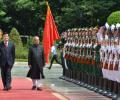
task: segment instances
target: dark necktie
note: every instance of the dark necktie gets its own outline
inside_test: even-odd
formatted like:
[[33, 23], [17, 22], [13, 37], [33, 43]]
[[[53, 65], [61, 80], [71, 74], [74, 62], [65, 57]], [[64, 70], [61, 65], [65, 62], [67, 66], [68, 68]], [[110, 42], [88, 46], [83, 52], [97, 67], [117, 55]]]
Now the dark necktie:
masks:
[[5, 47], [7, 48], [8, 47], [8, 43], [6, 41], [5, 43]]

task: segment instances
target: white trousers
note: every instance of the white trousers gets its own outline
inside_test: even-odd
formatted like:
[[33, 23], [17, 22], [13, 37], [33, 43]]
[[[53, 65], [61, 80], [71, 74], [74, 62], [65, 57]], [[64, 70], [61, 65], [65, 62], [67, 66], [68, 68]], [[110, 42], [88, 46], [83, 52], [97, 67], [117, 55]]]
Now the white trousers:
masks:
[[33, 85], [34, 86], [38, 87], [42, 87], [43, 85], [43, 79], [32, 79]]

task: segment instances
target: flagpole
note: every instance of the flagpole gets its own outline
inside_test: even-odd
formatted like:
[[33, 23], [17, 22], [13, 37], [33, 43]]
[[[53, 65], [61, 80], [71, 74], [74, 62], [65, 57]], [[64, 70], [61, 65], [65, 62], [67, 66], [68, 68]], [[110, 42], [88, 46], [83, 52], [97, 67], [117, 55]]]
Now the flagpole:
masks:
[[48, 1], [46, 0], [46, 5], [49, 6]]

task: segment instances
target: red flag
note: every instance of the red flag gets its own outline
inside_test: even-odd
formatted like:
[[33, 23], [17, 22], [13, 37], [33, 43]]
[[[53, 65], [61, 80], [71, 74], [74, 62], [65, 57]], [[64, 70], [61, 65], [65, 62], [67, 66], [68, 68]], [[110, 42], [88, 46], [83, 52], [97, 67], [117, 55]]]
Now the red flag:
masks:
[[56, 28], [55, 21], [54, 20], [49, 6], [47, 2], [47, 12], [45, 24], [44, 28], [43, 37], [43, 43], [44, 53], [46, 61], [47, 64], [49, 61], [49, 56], [51, 47], [54, 43], [54, 41], [60, 38], [59, 34], [58, 33], [57, 26]]

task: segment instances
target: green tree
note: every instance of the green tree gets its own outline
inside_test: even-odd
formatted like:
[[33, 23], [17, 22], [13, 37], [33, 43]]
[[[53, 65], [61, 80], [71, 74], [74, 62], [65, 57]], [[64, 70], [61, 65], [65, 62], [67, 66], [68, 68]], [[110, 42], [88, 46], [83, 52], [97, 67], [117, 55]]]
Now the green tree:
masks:
[[[107, 18], [110, 14], [111, 13], [120, 9], [120, 0], [48, 0], [52, 11], [52, 13], [55, 19], [56, 23], [58, 27], [59, 33], [69, 28], [78, 27], [83, 27], [96, 26], [100, 21], [100, 25], [102, 25], [106, 22]], [[10, 31], [12, 27], [16, 27], [21, 34], [24, 35], [35, 35], [37, 34], [41, 36], [42, 39], [42, 35], [45, 21], [46, 13], [47, 6], [46, 5], [45, 0], [0, 0], [0, 28], [2, 28], [4, 32], [5, 31]]]
[[16, 28], [12, 28], [12, 29], [9, 36], [10, 36], [10, 41], [11, 39], [14, 43], [17, 49], [22, 49], [23, 47], [22, 41], [19, 33]]
[[28, 50], [25, 46], [24, 48], [23, 45], [22, 41], [20, 37], [20, 35], [16, 28], [12, 28], [11, 32], [10, 33], [10, 40], [12, 40], [13, 41], [15, 45], [16, 55], [16, 59], [27, 59], [28, 54]]
[[111, 24], [109, 25], [114, 24], [120, 23], [120, 11], [116, 11], [116, 12], [111, 13], [107, 19], [108, 24]]

